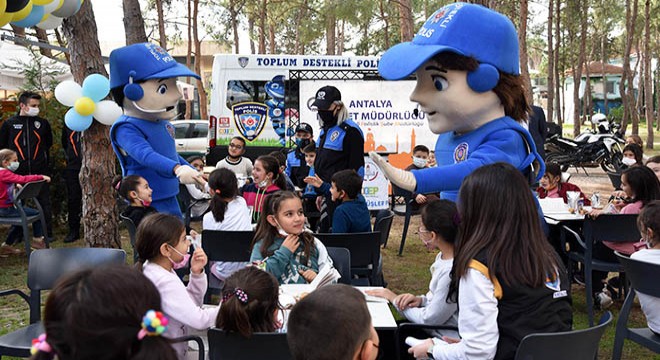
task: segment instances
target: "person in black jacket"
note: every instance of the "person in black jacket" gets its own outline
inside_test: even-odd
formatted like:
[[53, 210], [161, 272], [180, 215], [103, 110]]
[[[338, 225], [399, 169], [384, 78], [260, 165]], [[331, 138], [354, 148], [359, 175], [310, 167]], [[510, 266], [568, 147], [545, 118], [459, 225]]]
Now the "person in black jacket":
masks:
[[544, 111], [541, 107], [534, 105], [531, 106], [532, 111], [528, 119], [528, 130], [532, 137], [535, 143], [538, 154], [545, 160], [544, 143], [547, 137], [547, 126], [546, 117]]
[[74, 242], [80, 238], [80, 222], [82, 214], [82, 191], [79, 176], [82, 160], [82, 151], [80, 141], [81, 133], [70, 129], [64, 124], [62, 131], [61, 143], [65, 153], [66, 167], [63, 172], [63, 177], [65, 181], [67, 189], [67, 198], [68, 220], [69, 231], [64, 240], [65, 243]]
[[305, 178], [305, 182], [315, 186], [317, 193], [323, 197], [319, 207], [321, 213], [319, 231], [325, 233], [330, 231], [334, 209], [337, 204], [332, 201], [330, 191], [332, 175], [341, 170], [354, 169], [360, 176], [364, 176], [364, 136], [358, 124], [349, 117], [349, 113], [341, 98], [341, 94], [337, 88], [332, 86], [325, 86], [318, 90], [310, 107], [317, 112], [317, 116], [321, 129], [317, 146], [317, 154], [314, 164], [315, 176]]
[[[24, 92], [19, 97], [19, 113], [5, 121], [0, 128], [0, 150], [5, 148], [13, 150], [17, 153], [20, 166], [14, 173], [21, 175], [51, 175], [49, 152], [53, 142], [51, 126], [47, 120], [38, 116], [41, 96], [31, 92]], [[37, 198], [43, 209], [49, 241], [53, 241], [52, 218], [49, 183], [44, 183]]]
[[305, 161], [305, 155], [302, 150], [309, 144], [314, 142], [313, 137], [313, 129], [309, 124], [302, 122], [295, 128], [295, 136], [296, 148], [292, 150], [287, 154], [286, 167], [286, 173], [295, 185], [299, 188], [304, 189], [306, 185], [303, 179], [308, 176], [310, 168]]

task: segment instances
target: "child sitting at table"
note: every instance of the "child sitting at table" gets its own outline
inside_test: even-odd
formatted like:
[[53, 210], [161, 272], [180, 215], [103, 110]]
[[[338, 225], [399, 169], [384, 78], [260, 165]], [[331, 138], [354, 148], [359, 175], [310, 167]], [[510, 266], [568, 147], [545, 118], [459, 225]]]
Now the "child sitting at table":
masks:
[[216, 327], [228, 332], [235, 332], [248, 339], [255, 332], [274, 332], [281, 328], [282, 324], [278, 319], [278, 314], [280, 310], [278, 298], [279, 294], [279, 285], [274, 276], [255, 267], [248, 267], [236, 272], [227, 278], [222, 294], [222, 299], [216, 323]]
[[380, 349], [380, 343], [378, 335], [373, 326], [371, 316], [363, 293], [347, 285], [341, 284], [335, 284], [322, 287], [312, 292], [297, 303], [291, 312], [287, 326], [287, 340], [294, 360], [318, 359], [347, 360], [373, 360], [378, 357]]
[[[175, 338], [187, 335], [190, 329], [203, 330], [210, 328], [214, 324], [219, 308], [203, 308], [203, 299], [207, 289], [207, 278], [203, 270], [208, 260], [202, 248], [196, 248], [191, 256], [188, 251], [191, 244], [190, 238], [186, 236], [185, 226], [180, 218], [170, 215], [157, 213], [146, 217], [137, 229], [136, 243], [135, 248], [138, 253], [140, 262], [136, 264], [137, 268], [143, 272], [145, 276], [151, 280], [161, 294], [163, 311], [169, 317], [170, 325], [164, 335], [169, 338]], [[174, 270], [185, 268], [190, 260], [189, 284], [185, 286]], [[186, 359], [187, 344], [178, 343], [173, 345], [177, 352], [180, 359]]]
[[332, 233], [348, 233], [371, 232], [371, 220], [369, 210], [365, 200], [361, 193], [362, 189], [363, 178], [353, 169], [346, 169], [338, 172], [333, 175], [331, 179], [331, 186], [330, 191], [332, 200], [339, 203], [334, 212], [332, 223]]
[[[430, 152], [428, 147], [424, 145], [416, 145], [413, 149], [412, 159], [413, 163], [406, 168], [405, 170], [409, 171], [423, 169], [429, 167]], [[430, 201], [439, 199], [439, 194], [437, 193], [421, 194], [417, 193], [413, 193], [412, 197], [415, 201], [412, 205], [413, 211], [417, 211]]]
[[[58, 281], [46, 300], [43, 323], [45, 332], [33, 341], [33, 360], [111, 359], [142, 360], [151, 359], [176, 360], [176, 353], [168, 341], [155, 329], [148, 329], [143, 317], [150, 315], [159, 320], [165, 320], [161, 311], [161, 298], [157, 289], [143, 274], [123, 265], [107, 265], [77, 271], [68, 274]], [[172, 326], [164, 322], [165, 328]]]
[[[631, 255], [632, 259], [638, 260], [655, 264], [660, 264], [660, 201], [656, 200], [647, 204], [640, 213], [638, 219], [638, 226], [644, 240], [646, 241], [647, 249], [643, 249], [636, 252]], [[641, 307], [647, 319], [648, 326], [656, 335], [660, 336], [660, 298], [658, 298], [637, 292]]]
[[[457, 304], [446, 301], [449, 290], [454, 253], [454, 245], [458, 229], [458, 213], [455, 203], [447, 200], [435, 200], [429, 202], [422, 210], [421, 216], [422, 224], [419, 230], [419, 235], [427, 250], [440, 250], [430, 268], [432, 276], [429, 286], [429, 290], [426, 295], [416, 296], [406, 293], [398, 295], [389, 289], [379, 289], [366, 291], [367, 294], [385, 298], [391, 302], [405, 318], [414, 323], [433, 325], [457, 326], [458, 313]], [[444, 335], [458, 337], [458, 333], [450, 330], [433, 331], [434, 335], [440, 336]]]
[[324, 245], [309, 232], [304, 229], [305, 219], [301, 199], [294, 193], [287, 191], [281, 191], [269, 195], [265, 202], [262, 215], [258, 225], [252, 246], [251, 261], [275, 276], [280, 284], [304, 284], [311, 283], [322, 268], [327, 266], [332, 267], [332, 261]]
[[537, 189], [539, 199], [550, 198], [562, 198], [566, 204], [567, 202], [567, 192], [571, 191], [580, 192], [580, 198], [584, 200], [584, 205], [591, 205], [590, 201], [581, 190], [578, 186], [567, 182], [562, 182], [561, 178], [562, 174], [560, 167], [557, 163], [546, 163], [546, 171], [539, 183], [540, 185]]

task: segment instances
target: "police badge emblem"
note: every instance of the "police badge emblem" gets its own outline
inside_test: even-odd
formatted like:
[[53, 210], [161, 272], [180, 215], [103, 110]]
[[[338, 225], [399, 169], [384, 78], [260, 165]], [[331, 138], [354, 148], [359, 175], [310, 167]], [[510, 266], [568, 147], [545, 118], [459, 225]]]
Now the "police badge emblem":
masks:
[[255, 140], [261, 133], [268, 119], [268, 107], [264, 104], [252, 102], [245, 102], [247, 103], [242, 103], [232, 106], [232, 111], [236, 127], [240, 134], [249, 141]]

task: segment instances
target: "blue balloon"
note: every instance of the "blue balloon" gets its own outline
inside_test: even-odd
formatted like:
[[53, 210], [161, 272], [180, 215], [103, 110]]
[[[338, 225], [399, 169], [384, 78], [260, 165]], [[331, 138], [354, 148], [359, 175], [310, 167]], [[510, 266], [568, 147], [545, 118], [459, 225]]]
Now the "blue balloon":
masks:
[[98, 102], [105, 98], [109, 94], [110, 90], [110, 84], [108, 79], [102, 75], [98, 74], [91, 74], [84, 79], [82, 86], [82, 95], [91, 98], [94, 102]]
[[40, 22], [44, 15], [44, 6], [34, 5], [32, 10], [29, 15], [25, 18], [19, 21], [14, 22], [10, 23], [19, 27], [28, 28], [36, 25]]
[[72, 130], [81, 132], [87, 130], [91, 125], [93, 120], [93, 116], [83, 116], [77, 113], [74, 108], [70, 108], [65, 115], [65, 122], [66, 126]]

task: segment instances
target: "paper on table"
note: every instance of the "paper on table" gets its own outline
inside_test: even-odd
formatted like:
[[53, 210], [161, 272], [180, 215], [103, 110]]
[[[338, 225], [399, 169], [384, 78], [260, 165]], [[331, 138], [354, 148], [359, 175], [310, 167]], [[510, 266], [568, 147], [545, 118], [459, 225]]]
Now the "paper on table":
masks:
[[564, 202], [562, 198], [546, 198], [542, 199], [539, 199], [539, 203], [544, 214], [559, 213], [563, 213], [568, 212], [568, 207]]

